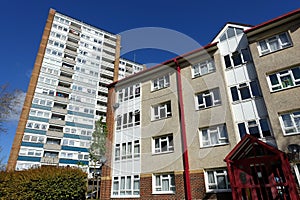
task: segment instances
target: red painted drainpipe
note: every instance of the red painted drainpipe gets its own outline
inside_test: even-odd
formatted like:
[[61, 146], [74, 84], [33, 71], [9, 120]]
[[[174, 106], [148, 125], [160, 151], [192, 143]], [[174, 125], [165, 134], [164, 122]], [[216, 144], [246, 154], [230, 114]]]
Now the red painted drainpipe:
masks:
[[185, 197], [187, 200], [191, 200], [192, 199], [191, 192], [191, 188], [189, 171], [189, 167], [188, 150], [186, 132], [185, 121], [184, 112], [183, 99], [182, 90], [181, 71], [180, 65], [178, 63], [177, 59], [174, 59], [175, 64], [176, 62], [177, 74], [177, 83], [179, 103], [179, 117], [181, 129], [182, 142], [183, 148], [182, 147], [183, 153], [184, 175]]

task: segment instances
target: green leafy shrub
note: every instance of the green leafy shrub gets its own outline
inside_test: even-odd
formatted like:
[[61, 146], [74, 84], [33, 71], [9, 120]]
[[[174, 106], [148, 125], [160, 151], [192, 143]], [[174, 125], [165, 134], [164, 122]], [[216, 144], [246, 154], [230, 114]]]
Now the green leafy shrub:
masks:
[[76, 200], [85, 199], [86, 185], [86, 179], [87, 175], [81, 170], [76, 168], [64, 167], [60, 167], [47, 166], [39, 168], [26, 170], [25, 171], [9, 172], [0, 172], [0, 199], [3, 200], [16, 199], [25, 200], [29, 199], [40, 200]]

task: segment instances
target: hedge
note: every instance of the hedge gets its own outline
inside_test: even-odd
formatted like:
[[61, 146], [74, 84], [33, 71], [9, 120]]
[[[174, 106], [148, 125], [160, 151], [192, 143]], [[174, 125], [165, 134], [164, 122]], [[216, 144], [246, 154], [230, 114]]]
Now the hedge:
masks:
[[44, 166], [44, 167], [22, 171], [10, 172], [0, 172], [0, 200], [7, 200], [12, 199], [16, 200], [20, 199], [25, 200], [72, 200], [76, 200], [85, 199], [86, 185], [86, 181], [87, 175], [81, 170], [76, 168], [66, 167], [62, 167]]

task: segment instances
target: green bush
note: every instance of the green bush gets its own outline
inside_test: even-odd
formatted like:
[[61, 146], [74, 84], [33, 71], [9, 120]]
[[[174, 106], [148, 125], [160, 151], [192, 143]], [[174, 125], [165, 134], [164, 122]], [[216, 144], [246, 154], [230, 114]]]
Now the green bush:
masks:
[[76, 200], [85, 199], [86, 183], [86, 179], [87, 175], [81, 170], [76, 168], [64, 167], [60, 167], [47, 166], [39, 168], [26, 170], [25, 171], [9, 172], [0, 172], [0, 199], [3, 200], [16, 199], [29, 200], [72, 200], [72, 199]]

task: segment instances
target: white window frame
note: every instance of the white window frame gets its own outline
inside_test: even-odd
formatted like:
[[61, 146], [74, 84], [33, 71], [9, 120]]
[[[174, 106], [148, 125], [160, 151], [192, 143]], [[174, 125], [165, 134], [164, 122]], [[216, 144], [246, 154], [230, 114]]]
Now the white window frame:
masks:
[[300, 163], [296, 163], [294, 166], [294, 169], [298, 184], [299, 187], [300, 185]]
[[[224, 61], [225, 67], [226, 69], [230, 69], [241, 66], [242, 65], [252, 61], [251, 55], [249, 49], [247, 48], [243, 48], [245, 49], [241, 49], [230, 54], [224, 56]], [[235, 64], [234, 59], [235, 55], [236, 56], [240, 59], [240, 63], [239, 64]], [[228, 60], [229, 58], [228, 62], [230, 62], [230, 66], [227, 66], [226, 61], [226, 56]]]
[[112, 178], [112, 183], [111, 196], [114, 197], [124, 197], [122, 198], [129, 197], [139, 197], [140, 195], [140, 176], [138, 175], [128, 175], [126, 176], [116, 176]]
[[128, 160], [138, 158], [140, 157], [140, 141], [138, 140], [135, 140], [131, 141], [115, 144], [114, 156], [114, 160], [117, 161], [124, 160]]
[[[196, 99], [196, 109], [199, 110], [200, 110], [212, 107], [219, 105], [221, 105], [221, 98], [219, 90], [219, 88], [217, 88], [207, 91], [196, 94], [195, 101]], [[212, 105], [208, 106], [207, 103], [206, 99], [208, 98], [210, 97]], [[200, 105], [199, 103], [199, 99], [202, 99], [202, 103]]]
[[[230, 86], [230, 92], [232, 101], [234, 102], [245, 101], [247, 100], [261, 97], [261, 93], [259, 85], [257, 80], [251, 80], [253, 81], [242, 83], [241, 83], [238, 85]], [[250, 97], [248, 98], [242, 99], [242, 94], [241, 90], [244, 88], [248, 88], [249, 94], [250, 92]], [[238, 99], [236, 100], [233, 99], [232, 90], [231, 90], [232, 88], [236, 88], [238, 96]], [[255, 91], [259, 94], [254, 94], [254, 92], [255, 92], [251, 86], [251, 83], [256, 84], [256, 88], [254, 88], [258, 91]]]
[[[300, 121], [300, 110], [296, 110], [298, 111], [288, 112], [290, 113], [284, 113], [280, 114], [279, 118], [280, 120], [282, 130], [284, 135], [288, 136], [289, 135], [293, 135], [300, 134], [300, 124], [298, 128], [297, 126], [297, 121], [295, 119], [299, 118]], [[291, 121], [291, 126], [285, 127], [284, 121], [282, 117], [284, 115], [288, 115]], [[293, 132], [287, 133], [287, 130], [294, 130]]]
[[157, 78], [153, 80], [152, 81], [152, 91], [154, 91], [162, 89], [170, 86], [170, 75], [168, 74], [166, 75], [165, 75], [161, 77]]
[[[272, 136], [272, 132], [270, 124], [268, 118], [259, 118], [257, 119], [253, 119], [241, 122], [239, 122], [238, 121], [237, 126], [240, 124], [244, 124], [244, 128], [246, 129], [246, 134], [250, 134], [251, 135], [250, 131], [249, 130], [250, 128], [254, 128], [257, 127], [259, 132], [260, 137], [258, 138], [264, 138]], [[266, 120], [270, 133], [270, 135], [266, 136], [264, 136], [262, 127], [260, 121], [261, 120]], [[239, 132], [239, 134], [241, 134], [240, 131]], [[238, 129], [239, 130], [239, 126]]]
[[[165, 173], [163, 174], [153, 174], [152, 178], [152, 182], [153, 194], [174, 194], [175, 192], [175, 177], [174, 173]], [[162, 182], [164, 181], [168, 181], [168, 188], [165, 190], [163, 190], [163, 187]], [[159, 180], [159, 182], [157, 185], [157, 180]]]
[[[289, 69], [285, 70], [272, 74], [268, 75], [267, 80], [271, 92], [278, 91], [286, 89], [295, 87], [300, 86], [300, 78], [296, 78], [293, 72], [293, 70], [300, 70], [300, 67], [296, 67]], [[273, 85], [270, 77], [273, 76], [276, 78], [278, 83]], [[287, 84], [285, 82], [284, 80], [284, 77], [288, 77], [291, 78], [287, 81], [291, 82]], [[291, 84], [293, 85], [288, 85]], [[286, 86], [284, 85], [286, 84]]]
[[[192, 64], [191, 70], [192, 68], [192, 77], [194, 78], [205, 75], [206, 74], [208, 74], [216, 71], [214, 59], [210, 58], [212, 59], [207, 59], [209, 60], [202, 61], [193, 65]], [[206, 69], [205, 71], [203, 70]]]
[[[152, 120], [157, 120], [167, 118], [172, 116], [172, 114], [171, 101], [167, 101], [169, 102], [162, 103], [154, 106], [152, 106]], [[161, 116], [161, 112], [164, 111], [165, 115], [166, 116]]]
[[[291, 46], [292, 46], [292, 42], [290, 37], [287, 31], [282, 33], [278, 34], [263, 40], [259, 41], [257, 44], [257, 45], [259, 52], [260, 56], [265, 55], [270, 53], [275, 52], [279, 50], [287, 48]], [[276, 42], [278, 45], [278, 49], [276, 49], [272, 50], [271, 47], [270, 43], [273, 43], [271, 42]], [[287, 41], [286, 42], [282, 41], [282, 36], [286, 37]], [[264, 49], [263, 47], [264, 45]]]
[[[169, 135], [158, 136], [160, 137], [154, 137], [152, 140], [152, 153], [155, 154], [160, 154], [174, 152], [174, 138], [172, 134], [167, 134]], [[164, 151], [163, 152], [162, 145], [164, 143], [166, 143], [166, 148], [168, 148]], [[158, 146], [155, 145], [158, 144]]]
[[[229, 143], [227, 129], [226, 124], [219, 124], [221, 125], [217, 125], [205, 128], [200, 128], [199, 131], [200, 147], [212, 147], [221, 145], [225, 145]], [[214, 135], [218, 136], [217, 137], [217, 143], [211, 143], [213, 142], [212, 137]], [[207, 134], [207, 139], [203, 136], [204, 130]], [[225, 132], [222, 132], [223, 131]]]
[[[230, 186], [229, 178], [226, 169], [208, 169], [210, 170], [205, 170], [205, 180], [206, 192], [210, 193], [227, 192], [231, 191]], [[225, 176], [225, 180], [226, 188], [219, 189], [218, 187], [217, 178], [220, 176]], [[213, 180], [209, 180], [209, 174], [212, 174], [213, 176]], [[211, 188], [211, 187], [215, 187], [216, 188]]]

